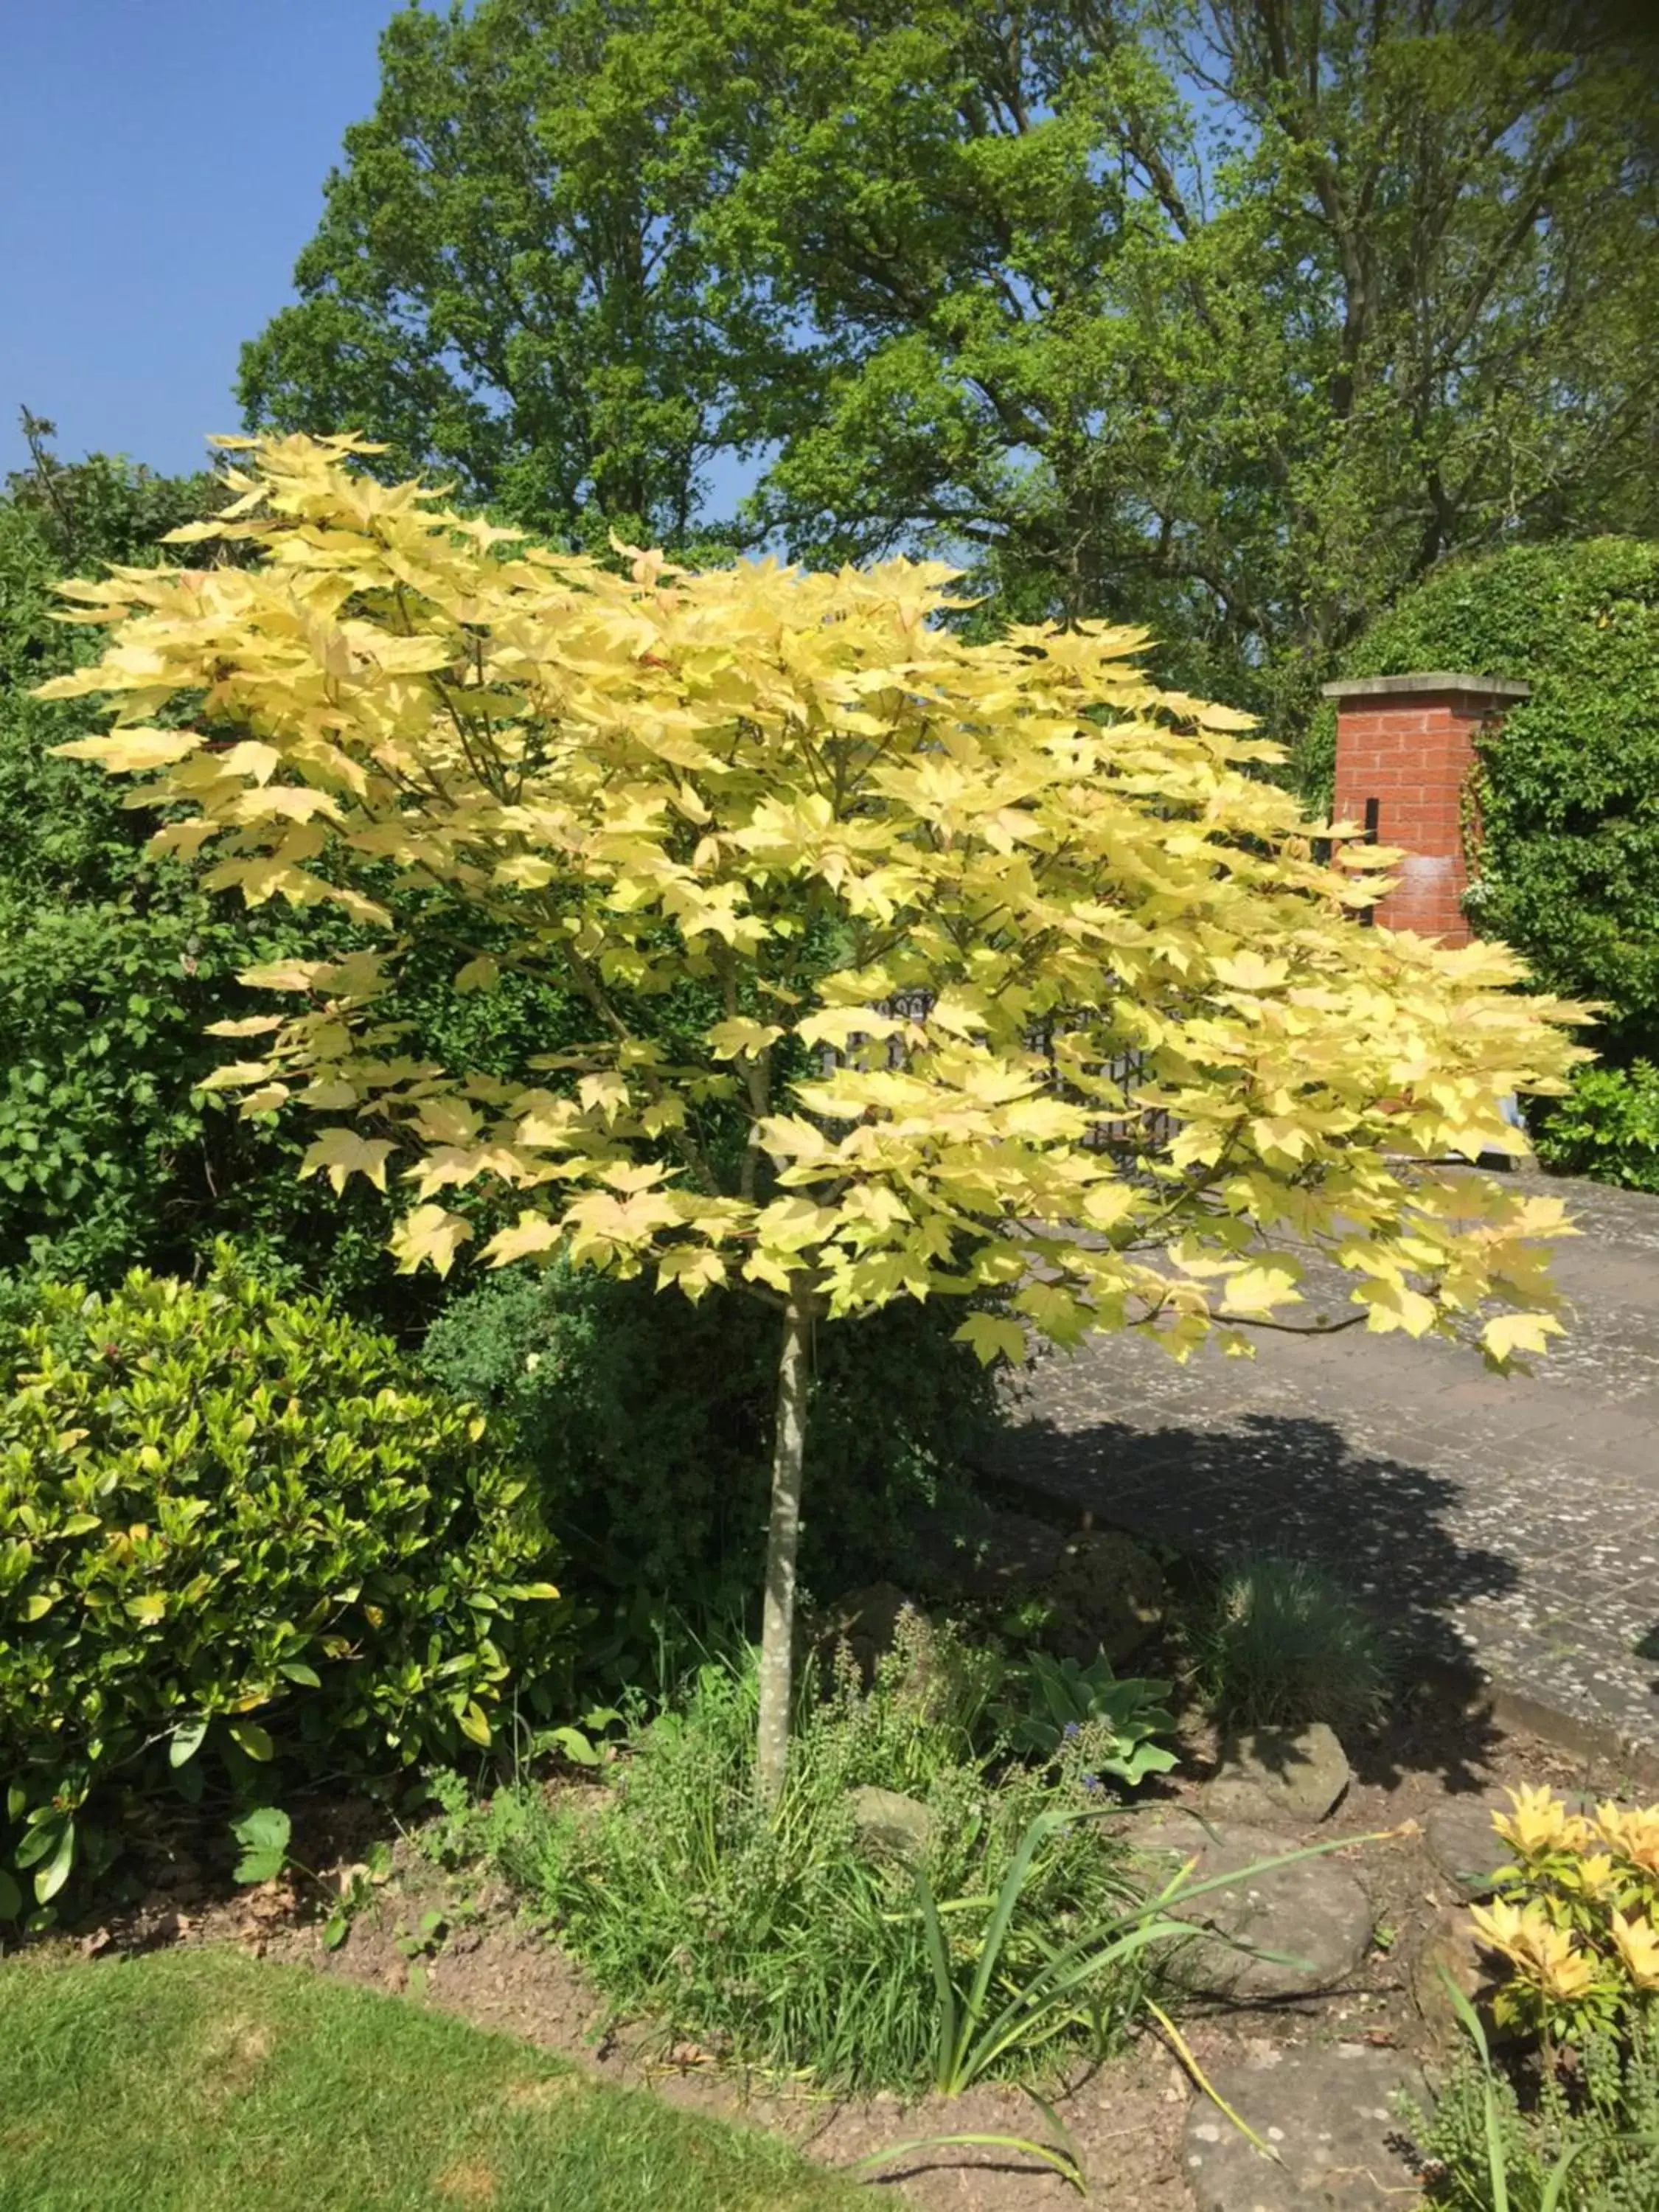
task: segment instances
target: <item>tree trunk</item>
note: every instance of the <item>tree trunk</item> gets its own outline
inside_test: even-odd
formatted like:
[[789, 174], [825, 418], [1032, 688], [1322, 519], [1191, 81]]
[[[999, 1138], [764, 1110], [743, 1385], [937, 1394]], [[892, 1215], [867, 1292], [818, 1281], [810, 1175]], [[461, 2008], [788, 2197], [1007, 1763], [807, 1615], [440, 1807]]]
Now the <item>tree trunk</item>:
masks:
[[811, 1309], [805, 1293], [792, 1293], [786, 1311], [781, 1350], [760, 1665], [757, 1771], [758, 1792], [763, 1804], [774, 1808], [781, 1799], [784, 1783], [791, 1717], [795, 1587], [805, 1435]]

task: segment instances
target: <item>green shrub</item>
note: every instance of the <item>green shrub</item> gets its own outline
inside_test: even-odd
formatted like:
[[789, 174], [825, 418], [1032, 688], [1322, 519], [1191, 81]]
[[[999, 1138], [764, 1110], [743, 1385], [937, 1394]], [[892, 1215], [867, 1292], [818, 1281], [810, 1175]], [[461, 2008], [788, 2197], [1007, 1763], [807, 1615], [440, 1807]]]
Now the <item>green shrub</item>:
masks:
[[[112, 562], [138, 567], [204, 556], [162, 543], [168, 530], [215, 511], [224, 489], [214, 477], [165, 478], [106, 455], [63, 465], [46, 454], [0, 493], [0, 1252], [8, 1266], [110, 1287], [133, 1265], [191, 1275], [223, 1234], [296, 1280], [404, 1334], [417, 1334], [442, 1302], [431, 1283], [398, 1275], [386, 1247], [394, 1208], [360, 1179], [327, 1207], [295, 1175], [310, 1132], [269, 1115], [244, 1121], [223, 1098], [198, 1087], [225, 1057], [208, 1024], [268, 1011], [266, 1000], [236, 980], [246, 968], [322, 951], [315, 916], [204, 892], [186, 866], [146, 853], [154, 820], [122, 806], [122, 794], [96, 767], [54, 756], [52, 747], [100, 726], [83, 702], [45, 702], [30, 696], [34, 685], [83, 661], [94, 648], [87, 630], [62, 623], [53, 580]], [[455, 993], [456, 934], [480, 929], [434, 902], [430, 935], [402, 981], [397, 1010], [439, 1054], [493, 1073], [586, 1036], [589, 1011], [556, 990], [508, 975], [487, 991]]]
[[[679, 1605], [721, 1604], [754, 1589], [763, 1545], [776, 1363], [776, 1316], [742, 1297], [690, 1302], [659, 1296], [647, 1280], [624, 1281], [557, 1262], [543, 1272], [512, 1268], [456, 1300], [428, 1333], [422, 1358], [428, 1371], [460, 1396], [513, 1419], [551, 1526], [589, 1583], [669, 1594]], [[961, 1498], [967, 1462], [995, 1417], [995, 1379], [966, 1346], [951, 1341], [963, 1314], [902, 1301], [862, 1321], [826, 1331], [818, 1342], [808, 1455], [811, 1508], [803, 1535], [802, 1572], [821, 1592], [908, 1568], [918, 1509]]]
[[[986, 1934], [996, 1892], [1037, 1811], [1071, 1802], [1084, 1812], [1101, 1802], [1079, 1779], [1055, 1785], [1017, 1765], [1000, 1779], [975, 1745], [975, 1722], [988, 1686], [975, 1656], [911, 1614], [867, 1693], [846, 1666], [823, 1701], [802, 1704], [782, 1802], [775, 1818], [757, 1808], [753, 1790], [756, 1679], [752, 1664], [704, 1668], [684, 1705], [640, 1733], [610, 1801], [600, 1811], [553, 1810], [541, 1792], [510, 1793], [445, 1833], [452, 1850], [483, 1841], [509, 1879], [558, 1922], [564, 1939], [622, 2013], [646, 2016], [706, 2047], [835, 2086], [922, 2087], [938, 2063], [939, 1993], [912, 1858], [859, 1833], [854, 1792], [864, 1788], [908, 1794], [927, 1808], [921, 1854], [957, 1958], [971, 1960]], [[1022, 1891], [1000, 1965], [1013, 1982], [1033, 1972], [1057, 1946], [1101, 1923], [1130, 1895], [1121, 1851], [1082, 1820], [1046, 1839]], [[1126, 1961], [1100, 1973], [1079, 1996], [1054, 2050], [1063, 2057], [1105, 2045], [1139, 2001], [1138, 1969]], [[1011, 2050], [1002, 2072], [1024, 2073], [1033, 2053]]]
[[[1439, 570], [1368, 631], [1346, 659], [1344, 673], [1357, 676], [1443, 669], [1526, 679], [1533, 695], [1507, 710], [1500, 733], [1483, 749], [1479, 793], [1482, 836], [1468, 909], [1482, 934], [1504, 939], [1523, 953], [1545, 988], [1607, 1004], [1603, 1028], [1589, 1040], [1617, 1066], [1659, 1055], [1659, 543], [1607, 537], [1577, 544], [1522, 546]], [[1329, 805], [1335, 717], [1328, 707], [1316, 718], [1300, 756], [1302, 782], [1314, 801]], [[1605, 1102], [1587, 1092], [1575, 1164], [1601, 1170], [1599, 1150], [1583, 1128]]]
[[1188, 1629], [1196, 1687], [1225, 1725], [1241, 1729], [1297, 1727], [1322, 1721], [1338, 1729], [1375, 1717], [1385, 1699], [1389, 1679], [1388, 1647], [1382, 1633], [1335, 1583], [1304, 1564], [1269, 1558], [1239, 1563], [1229, 1568], [1194, 1607]]
[[1510, 1791], [1512, 1811], [1493, 1814], [1493, 1833], [1508, 1846], [1507, 1862], [1492, 1873], [1492, 1899], [1470, 1907], [1470, 1917], [1482, 1944], [1505, 1961], [1506, 1974], [1492, 2008], [1498, 2025], [1528, 2031], [1550, 2046], [1596, 2032], [1624, 2033], [1644, 2018], [1659, 2021], [1659, 1805], [1642, 1807], [1604, 1800], [1592, 1816], [1576, 1812], [1547, 1784]]
[[210, 1771], [246, 1788], [273, 1758], [290, 1778], [361, 1777], [486, 1745], [511, 1699], [541, 1711], [559, 1690], [572, 1613], [546, 1580], [555, 1553], [525, 1482], [474, 1408], [454, 1406], [410, 1377], [391, 1344], [311, 1297], [282, 1297], [223, 1249], [199, 1287], [136, 1272], [113, 1293], [52, 1285], [0, 1308], [0, 1759], [10, 1783], [0, 1864], [30, 1869], [40, 1903], [57, 1893], [79, 1851], [96, 1863], [112, 1849], [124, 1804], [172, 1781], [197, 1797]]
[[1633, 1189], [1659, 1192], [1659, 1067], [1651, 1060], [1639, 1059], [1626, 1068], [1598, 1065], [1575, 1069], [1568, 1095], [1554, 1104], [1536, 1139], [1539, 1154], [1549, 1164], [1566, 1171], [1585, 1174]]
[[1650, 2212], [1659, 2199], [1659, 1806], [1601, 1802], [1592, 1815], [1577, 1811], [1550, 1786], [1511, 1790], [1512, 1810], [1493, 1815], [1493, 1857], [1502, 1846], [1509, 1863], [1496, 1872], [1492, 1900], [1469, 1908], [1475, 1935], [1505, 1966], [1491, 2014], [1510, 2035], [1495, 2057], [1480, 2012], [1459, 1989], [1448, 1985], [1464, 2039], [1459, 2063], [1443, 2088], [1431, 2121], [1408, 2112], [1423, 2137], [1432, 2179], [1429, 2201], [1485, 2212]]

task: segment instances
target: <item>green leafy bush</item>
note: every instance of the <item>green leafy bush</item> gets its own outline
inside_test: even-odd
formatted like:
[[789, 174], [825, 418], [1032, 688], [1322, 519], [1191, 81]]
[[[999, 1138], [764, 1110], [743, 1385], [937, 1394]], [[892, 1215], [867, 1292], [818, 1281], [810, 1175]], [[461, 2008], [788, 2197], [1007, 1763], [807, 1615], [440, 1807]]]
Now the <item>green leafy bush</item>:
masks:
[[1605, 1800], [1592, 1816], [1576, 1812], [1549, 1787], [1542, 1785], [1510, 1791], [1513, 1811], [1493, 1814], [1493, 1832], [1508, 1845], [1511, 1861], [1494, 1871], [1492, 1900], [1469, 1908], [1480, 1942], [1505, 1961], [1505, 1978], [1493, 2002], [1494, 2016], [1501, 2026], [1522, 2027], [1551, 2046], [1596, 2032], [1624, 2033], [1644, 2019], [1659, 2020], [1659, 1803], [1641, 1807]]
[[[1533, 695], [1508, 708], [1500, 732], [1482, 749], [1477, 796], [1482, 830], [1467, 908], [1481, 934], [1504, 939], [1524, 954], [1544, 988], [1605, 1005], [1601, 1027], [1589, 1038], [1615, 1069], [1632, 1071], [1626, 1086], [1582, 1071], [1569, 1100], [1543, 1120], [1543, 1148], [1562, 1164], [1617, 1180], [1652, 1172], [1642, 1138], [1653, 1082], [1632, 1064], [1659, 1058], [1659, 543], [1606, 537], [1577, 544], [1522, 546], [1439, 570], [1367, 632], [1346, 659], [1344, 673], [1357, 676], [1442, 669], [1525, 679]], [[1334, 752], [1334, 712], [1328, 707], [1315, 718], [1299, 757], [1303, 787], [1318, 805], [1329, 805]]]
[[1448, 1978], [1448, 1990], [1464, 2037], [1462, 2057], [1429, 2121], [1411, 2112], [1428, 2150], [1431, 2202], [1491, 2212], [1647, 2212], [1659, 2202], [1659, 1809], [1605, 1801], [1591, 1814], [1576, 1810], [1548, 1785], [1511, 1790], [1512, 1810], [1493, 1815], [1493, 1857], [1504, 1845], [1510, 1862], [1496, 1872], [1492, 1900], [1469, 1908], [1480, 1943], [1504, 1961], [1504, 1979], [1491, 2003], [1493, 2020], [1510, 2034], [1495, 2057], [1480, 2011]]
[[[647, 1280], [624, 1281], [557, 1262], [543, 1272], [512, 1268], [455, 1300], [428, 1334], [422, 1358], [429, 1372], [460, 1396], [512, 1418], [552, 1528], [590, 1582], [668, 1593], [683, 1604], [752, 1589], [763, 1542], [775, 1378], [775, 1316], [738, 1297], [691, 1303], [658, 1296]], [[817, 1347], [809, 1452], [811, 1509], [803, 1536], [803, 1573], [821, 1591], [907, 1569], [917, 1509], [963, 1493], [965, 1464], [995, 1417], [995, 1380], [968, 1347], [951, 1341], [962, 1316], [902, 1301], [855, 1324], [824, 1332]]]
[[[641, 1730], [601, 1809], [557, 1809], [538, 1790], [504, 1794], [469, 1818], [454, 1792], [444, 1843], [458, 1854], [483, 1844], [512, 1881], [558, 1921], [565, 1939], [621, 2013], [646, 2015], [707, 2047], [833, 2085], [911, 2087], [930, 2083], [939, 2060], [939, 1985], [915, 1872], [923, 1866], [957, 1959], [977, 1957], [1002, 1883], [1036, 1814], [1071, 1802], [1083, 1816], [1099, 1802], [1079, 1785], [1055, 1786], [1017, 1765], [999, 1778], [974, 1737], [986, 1690], [982, 1659], [912, 1613], [866, 1693], [850, 1662], [839, 1670], [826, 1698], [804, 1702], [792, 1741], [784, 1798], [775, 1817], [757, 1807], [753, 1785], [756, 1678], [752, 1664], [706, 1666], [683, 1705]], [[998, 1960], [1005, 1978], [1028, 1978], [1061, 1946], [1105, 1922], [1132, 1897], [1122, 1851], [1082, 1817], [1048, 1827], [1025, 1875]], [[1123, 1959], [1096, 1973], [1043, 2027], [1057, 2053], [1103, 2048], [1136, 2006], [1141, 1985], [1138, 1964]], [[860, 1830], [858, 1790], [906, 1793], [921, 1806], [920, 1857]], [[1026, 2037], [1002, 2053], [996, 2071], [1020, 2074], [1033, 2062]]]
[[1574, 1070], [1568, 1095], [1554, 1103], [1536, 1139], [1542, 1159], [1563, 1170], [1592, 1176], [1633, 1189], [1659, 1192], [1659, 1066], [1644, 1057], [1626, 1068], [1597, 1064]]
[[1077, 1758], [1096, 1776], [1105, 1774], [1133, 1787], [1151, 1773], [1169, 1771], [1176, 1765], [1176, 1754], [1153, 1739], [1175, 1733], [1176, 1723], [1166, 1705], [1173, 1686], [1165, 1680], [1117, 1676], [1103, 1654], [1086, 1668], [1070, 1656], [1056, 1658], [1035, 1650], [1007, 1684], [1011, 1701], [1004, 1709], [1013, 1748], [1051, 1759], [1074, 1746]]
[[1266, 1558], [1230, 1566], [1194, 1607], [1187, 1629], [1197, 1689], [1226, 1725], [1244, 1729], [1297, 1727], [1321, 1721], [1338, 1729], [1375, 1717], [1387, 1697], [1389, 1653], [1382, 1633], [1343, 1591], [1317, 1571], [1299, 1562]]
[[196, 1797], [210, 1767], [243, 1788], [273, 1759], [293, 1778], [362, 1776], [488, 1744], [510, 1699], [541, 1712], [557, 1697], [570, 1639], [571, 1608], [547, 1581], [555, 1553], [526, 1481], [473, 1408], [454, 1406], [409, 1376], [391, 1344], [313, 1298], [280, 1297], [223, 1249], [199, 1287], [136, 1271], [112, 1293], [52, 1285], [0, 1308], [0, 1763], [9, 1781], [0, 1864], [30, 1870], [38, 1902], [50, 1901], [80, 1854], [95, 1863], [114, 1849], [123, 1803], [172, 1781]]

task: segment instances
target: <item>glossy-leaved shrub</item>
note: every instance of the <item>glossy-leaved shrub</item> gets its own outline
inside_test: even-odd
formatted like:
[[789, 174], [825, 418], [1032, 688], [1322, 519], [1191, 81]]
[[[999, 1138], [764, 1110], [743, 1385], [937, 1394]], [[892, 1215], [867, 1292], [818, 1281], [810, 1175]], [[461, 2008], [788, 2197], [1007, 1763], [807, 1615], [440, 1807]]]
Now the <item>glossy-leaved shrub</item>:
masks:
[[1537, 1137], [1540, 1156], [1554, 1168], [1591, 1176], [1632, 1189], [1659, 1192], [1659, 1067], [1651, 1058], [1640, 1058], [1626, 1066], [1598, 1066], [1577, 1071], [1569, 1096], [1556, 1103]]
[[39, 1285], [0, 1308], [0, 1762], [9, 1784], [0, 1833], [0, 1915], [50, 1904], [76, 1868], [108, 1863], [135, 1806], [159, 1789], [270, 1793], [284, 1781], [366, 1778], [492, 1744], [512, 1706], [540, 1714], [560, 1698], [573, 1610], [551, 1582], [556, 1552], [524, 1476], [477, 1408], [458, 1404], [410, 1374], [390, 1342], [311, 1297], [283, 1297], [222, 1248], [199, 1285], [134, 1271], [114, 1292]]

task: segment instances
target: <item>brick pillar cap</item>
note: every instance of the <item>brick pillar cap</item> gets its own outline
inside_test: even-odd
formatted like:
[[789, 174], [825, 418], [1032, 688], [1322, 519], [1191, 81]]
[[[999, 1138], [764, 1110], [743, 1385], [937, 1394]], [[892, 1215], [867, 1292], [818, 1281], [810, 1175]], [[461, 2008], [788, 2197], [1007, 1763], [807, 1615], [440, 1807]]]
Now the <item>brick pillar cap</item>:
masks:
[[1403, 674], [1346, 678], [1321, 685], [1322, 696], [1340, 701], [1430, 694], [1461, 696], [1493, 702], [1522, 700], [1531, 696], [1531, 685], [1522, 681], [1436, 670]]

